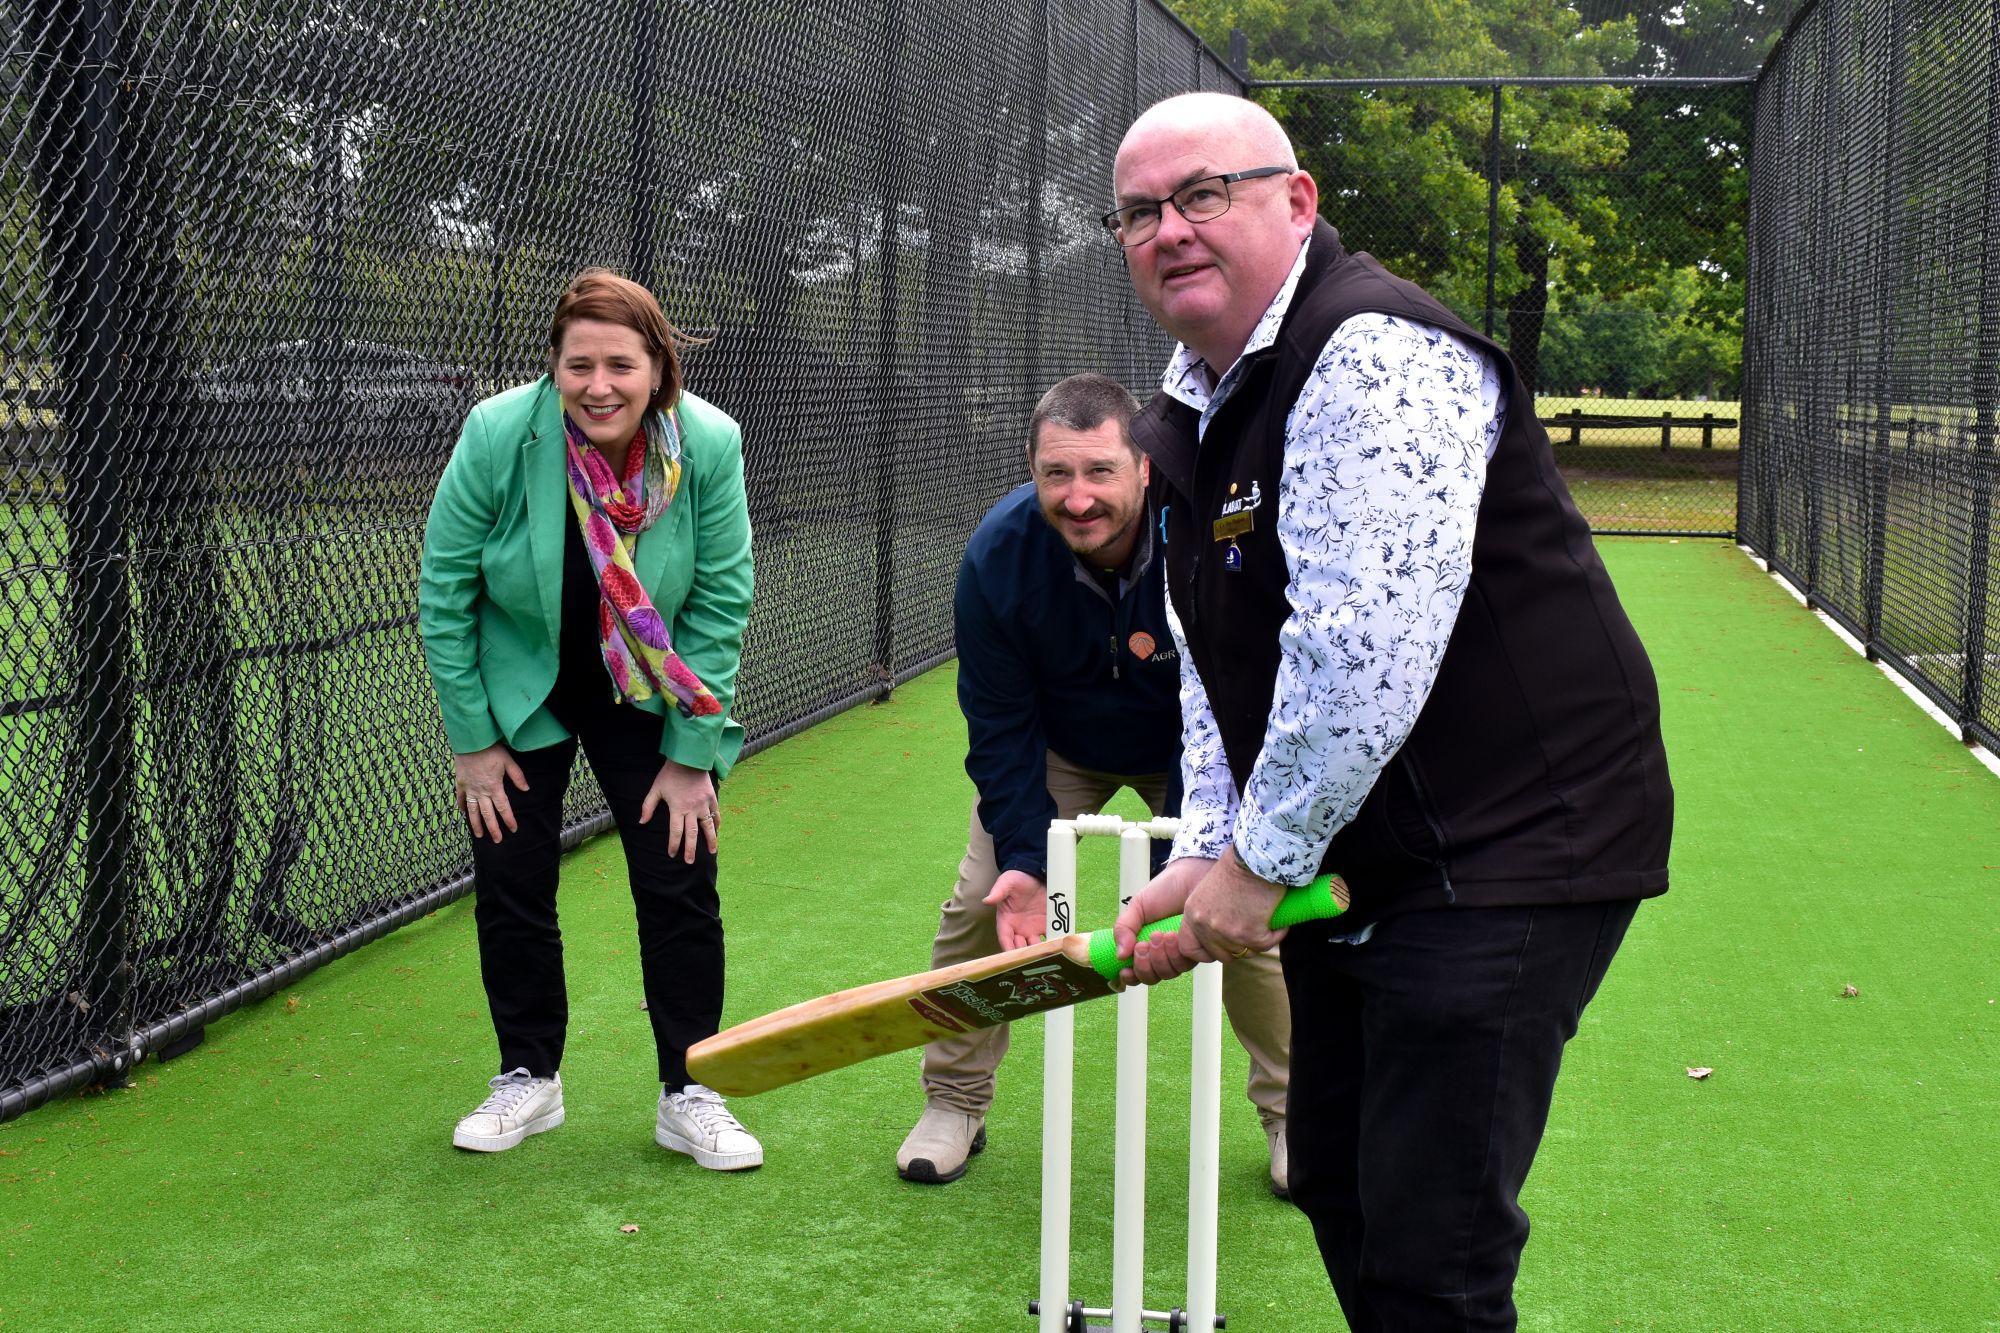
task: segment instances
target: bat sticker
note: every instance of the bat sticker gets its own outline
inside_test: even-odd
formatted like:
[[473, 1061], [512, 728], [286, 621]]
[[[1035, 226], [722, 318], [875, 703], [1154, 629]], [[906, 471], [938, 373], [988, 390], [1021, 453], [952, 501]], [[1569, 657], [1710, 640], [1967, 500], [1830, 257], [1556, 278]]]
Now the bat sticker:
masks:
[[932, 1004], [922, 994], [909, 999], [909, 1005], [925, 1021], [954, 1032], [962, 1032], [967, 1030], [966, 1025], [960, 1020], [944, 1012]]
[[1094, 970], [1059, 954], [983, 978], [965, 980], [923, 992], [909, 1002], [925, 1015], [937, 1010], [951, 1015], [968, 1028], [983, 1028], [1112, 993], [1112, 987]]

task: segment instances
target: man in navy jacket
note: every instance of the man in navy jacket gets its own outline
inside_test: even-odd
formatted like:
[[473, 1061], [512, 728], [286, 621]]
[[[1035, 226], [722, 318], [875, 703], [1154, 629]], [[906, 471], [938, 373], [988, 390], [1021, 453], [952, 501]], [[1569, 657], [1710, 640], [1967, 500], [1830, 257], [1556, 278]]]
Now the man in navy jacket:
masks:
[[[1002, 499], [979, 524], [963, 556], [955, 599], [958, 693], [970, 736], [966, 767], [978, 792], [955, 892], [944, 904], [931, 964], [939, 968], [1041, 940], [1046, 913], [1046, 835], [1051, 821], [1101, 809], [1121, 786], [1133, 789], [1156, 814], [1179, 808], [1180, 664], [1165, 617], [1163, 561], [1158, 560], [1146, 498], [1149, 469], [1129, 435], [1136, 404], [1124, 387], [1100, 375], [1076, 375], [1047, 391], [1030, 420], [1028, 458], [1033, 480]], [[897, 1170], [906, 1180], [942, 1184], [958, 1179], [985, 1142], [984, 1120], [1009, 1035], [1004, 1025], [932, 1044], [924, 1053], [925, 1112], [898, 1152]], [[1291, 1024], [1281, 969], [1273, 955], [1251, 955], [1224, 970], [1224, 1006], [1251, 1059], [1248, 1090], [1273, 1150], [1272, 1189], [1285, 1197], [1284, 1113]]]

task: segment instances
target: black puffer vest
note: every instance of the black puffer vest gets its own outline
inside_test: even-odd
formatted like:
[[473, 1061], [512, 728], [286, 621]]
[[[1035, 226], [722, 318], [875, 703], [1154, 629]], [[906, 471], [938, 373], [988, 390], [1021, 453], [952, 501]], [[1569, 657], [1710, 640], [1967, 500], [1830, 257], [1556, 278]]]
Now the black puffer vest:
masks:
[[[1654, 896], [1666, 891], [1672, 805], [1654, 674], [1554, 462], [1548, 438], [1508, 356], [1421, 289], [1387, 273], [1370, 255], [1344, 252], [1335, 229], [1321, 221], [1313, 232], [1305, 271], [1274, 345], [1249, 357], [1246, 380], [1220, 409], [1197, 449], [1197, 413], [1161, 393], [1134, 420], [1134, 435], [1152, 461], [1156, 507], [1164, 507], [1168, 585], [1240, 791], [1261, 750], [1279, 665], [1279, 629], [1290, 614], [1288, 569], [1275, 529], [1287, 417], [1328, 337], [1351, 316], [1376, 311], [1444, 328], [1494, 359], [1504, 379], [1507, 415], [1480, 502], [1468, 588], [1433, 689], [1407, 740], [1381, 774], [1353, 821], [1334, 836], [1323, 866], [1344, 875], [1354, 892], [1353, 923], [1418, 908], [1600, 901]], [[1241, 569], [1227, 571], [1214, 525], [1232, 496], [1269, 496], [1249, 531], [1236, 535]]]

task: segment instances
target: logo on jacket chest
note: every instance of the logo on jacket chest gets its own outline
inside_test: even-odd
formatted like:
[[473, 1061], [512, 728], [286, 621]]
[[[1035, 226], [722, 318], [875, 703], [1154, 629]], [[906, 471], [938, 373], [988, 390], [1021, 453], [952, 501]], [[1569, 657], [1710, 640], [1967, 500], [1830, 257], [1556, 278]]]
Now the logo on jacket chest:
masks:
[[1218, 542], [1228, 541], [1233, 543], [1235, 539], [1253, 530], [1255, 523], [1255, 511], [1261, 506], [1262, 498], [1260, 484], [1253, 479], [1248, 494], [1238, 495], [1238, 486], [1232, 482], [1230, 488], [1231, 496], [1225, 499], [1212, 526], [1214, 540]]
[[1238, 487], [1233, 482], [1230, 487], [1231, 497], [1224, 502], [1218, 513], [1223, 517], [1255, 510], [1260, 507], [1262, 499], [1259, 481], [1253, 480], [1247, 495], [1237, 495]]

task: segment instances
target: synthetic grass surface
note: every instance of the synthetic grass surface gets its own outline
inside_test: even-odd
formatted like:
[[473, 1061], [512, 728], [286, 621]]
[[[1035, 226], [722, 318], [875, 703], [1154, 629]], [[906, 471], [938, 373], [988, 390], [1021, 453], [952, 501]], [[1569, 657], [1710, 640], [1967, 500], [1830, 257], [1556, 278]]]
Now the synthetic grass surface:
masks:
[[[563, 904], [572, 1006], [565, 1126], [501, 1155], [455, 1153], [449, 1127], [480, 1098], [493, 1059], [467, 902], [446, 909], [209, 1028], [208, 1044], [174, 1063], [142, 1065], [133, 1090], [60, 1101], [0, 1127], [0, 1329], [647, 1328], [674, 1330], [1028, 1330], [1038, 1251], [1040, 1024], [1021, 1025], [989, 1126], [991, 1146], [963, 1181], [940, 1190], [897, 1181], [891, 1157], [921, 1105], [914, 1052], [733, 1104], [768, 1152], [760, 1172], [716, 1175], [653, 1146], [650, 1032], [639, 1006], [636, 946], [616, 839], [600, 839], [566, 861]], [[1672, 893], [1645, 906], [1570, 1052], [1548, 1137], [1525, 1199], [1535, 1224], [1518, 1291], [1525, 1329], [2000, 1329], [2000, 948], [2000, 783], [1732, 548], [1716, 543], [1605, 542], [1606, 557], [1659, 669], [1679, 808]], [[848, 984], [920, 969], [963, 843], [969, 797], [948, 667], [746, 762], [723, 790], [731, 1021]], [[1241, 1091], [1243, 1053], [1225, 1041], [1221, 1302], [1233, 1332], [1343, 1327], [1302, 1217], [1263, 1193], [1263, 1140]], [[1148, 1301], [1174, 1305], [1184, 1256], [1186, 993], [1154, 991]], [[1111, 1005], [1081, 1008], [1073, 1282], [1095, 1304], [1109, 1292]], [[1084, 844], [1082, 925], [1109, 917], [1114, 869], [1108, 839]]]

